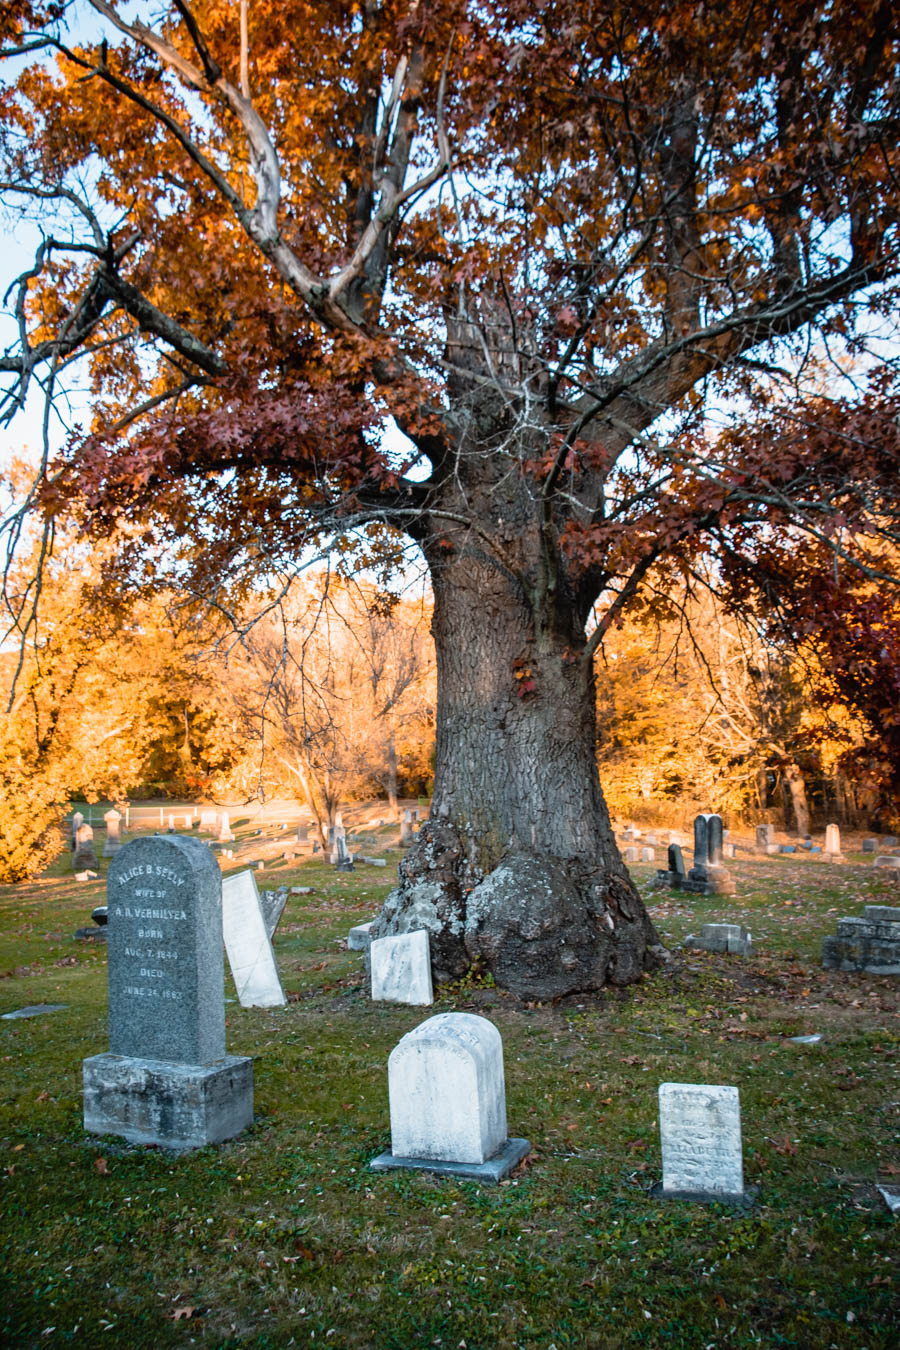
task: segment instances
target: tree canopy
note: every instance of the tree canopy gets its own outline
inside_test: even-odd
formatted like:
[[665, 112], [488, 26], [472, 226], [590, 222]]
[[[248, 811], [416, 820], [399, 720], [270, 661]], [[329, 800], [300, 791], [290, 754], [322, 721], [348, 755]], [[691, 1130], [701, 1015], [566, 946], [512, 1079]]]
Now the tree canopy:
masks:
[[[4, 195], [44, 224], [35, 259], [9, 291], [19, 336], [1, 360], [7, 416], [20, 409], [34, 380], [51, 396], [71, 370], [90, 369], [92, 418], [43, 469], [35, 497], [49, 522], [71, 508], [95, 532], [131, 523], [120, 575], [160, 562], [232, 616], [254, 575], [287, 579], [322, 547], [390, 568], [407, 537], [422, 549], [434, 585], [438, 679], [435, 825], [400, 884], [411, 896], [434, 863], [446, 886], [437, 973], [516, 945], [485, 929], [501, 900], [478, 889], [502, 861], [519, 891], [555, 896], [556, 912], [516, 956], [535, 990], [636, 978], [658, 945], [614, 848], [594, 766], [593, 652], [651, 574], [682, 577], [712, 551], [736, 603], [779, 563], [821, 548], [881, 586], [898, 528], [895, 323], [898, 275], [898, 15], [891, 3], [586, 3], [582, 0], [248, 0], [163, 3], [150, 25], [107, 0], [78, 5], [12, 0], [0, 31], [14, 73], [1, 102]], [[406, 435], [408, 451], [392, 452], [381, 433], [391, 417]], [[546, 975], [566, 944], [567, 974]]]

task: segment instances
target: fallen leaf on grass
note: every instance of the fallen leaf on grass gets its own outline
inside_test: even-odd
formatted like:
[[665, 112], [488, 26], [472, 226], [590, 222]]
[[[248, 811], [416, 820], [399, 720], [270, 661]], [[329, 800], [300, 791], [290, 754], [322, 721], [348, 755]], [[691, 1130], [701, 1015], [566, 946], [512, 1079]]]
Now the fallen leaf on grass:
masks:
[[46, 1101], [50, 1099], [50, 1094], [45, 1090], [37, 1095], [36, 1101]]
[[784, 1136], [781, 1140], [770, 1140], [776, 1152], [783, 1155], [795, 1155], [797, 1151], [796, 1145], [788, 1136]]
[[109, 1171], [106, 1157], [99, 1157], [94, 1160], [94, 1170], [99, 1175], [109, 1175]]
[[200, 1309], [194, 1306], [183, 1306], [174, 1309], [171, 1315], [173, 1321], [188, 1320], [200, 1314]]
[[19, 1152], [24, 1150], [25, 1146], [23, 1143], [21, 1143], [14, 1146], [12, 1150], [14, 1152]]

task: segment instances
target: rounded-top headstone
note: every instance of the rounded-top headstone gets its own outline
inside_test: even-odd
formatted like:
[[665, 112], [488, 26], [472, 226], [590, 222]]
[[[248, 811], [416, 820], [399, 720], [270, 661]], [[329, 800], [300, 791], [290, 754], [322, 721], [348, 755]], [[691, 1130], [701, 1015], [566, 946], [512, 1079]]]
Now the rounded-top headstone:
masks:
[[502, 1043], [498, 1029], [485, 1018], [465, 1013], [444, 1013], [428, 1019], [402, 1038], [390, 1055], [388, 1066], [392, 1154], [397, 1157], [480, 1164], [493, 1157], [506, 1143], [507, 1131]]
[[157, 835], [133, 840], [117, 853], [110, 866], [107, 880], [110, 1053], [117, 1055], [197, 1065], [211, 1064], [225, 1056], [223, 931], [220, 868], [206, 845], [193, 837]]

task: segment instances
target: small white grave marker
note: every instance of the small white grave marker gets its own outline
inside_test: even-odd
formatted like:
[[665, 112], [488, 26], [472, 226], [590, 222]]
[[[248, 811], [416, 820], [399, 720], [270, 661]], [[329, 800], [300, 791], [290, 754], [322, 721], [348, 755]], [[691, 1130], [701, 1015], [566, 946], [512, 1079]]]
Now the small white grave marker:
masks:
[[527, 1140], [507, 1138], [502, 1040], [496, 1027], [485, 1018], [465, 1013], [447, 1013], [432, 1017], [402, 1038], [390, 1055], [388, 1069], [392, 1149], [371, 1162], [372, 1169], [381, 1171], [406, 1167], [498, 1181], [530, 1150]]
[[414, 932], [377, 939], [370, 943], [371, 997], [374, 1001], [388, 1001], [413, 1005], [430, 1005], [433, 1001], [429, 940], [427, 931], [419, 930]]
[[244, 1007], [279, 1007], [286, 1003], [254, 876], [251, 871], [244, 871], [222, 879], [223, 932], [225, 945], [240, 1004]]
[[745, 1190], [743, 1176], [740, 1106], [738, 1089], [732, 1086], [671, 1083], [662, 1083], [659, 1088], [659, 1110], [663, 1176], [662, 1184], [657, 1193], [664, 1197], [749, 1204], [756, 1192]]

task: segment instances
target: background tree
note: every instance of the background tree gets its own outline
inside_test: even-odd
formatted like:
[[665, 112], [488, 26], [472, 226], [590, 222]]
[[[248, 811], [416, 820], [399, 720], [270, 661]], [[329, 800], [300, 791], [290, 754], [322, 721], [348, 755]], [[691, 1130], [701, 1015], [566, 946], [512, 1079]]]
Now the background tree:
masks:
[[252, 625], [220, 674], [229, 701], [237, 714], [246, 749], [242, 766], [243, 791], [286, 792], [304, 801], [312, 813], [324, 848], [341, 802], [382, 790], [396, 813], [399, 785], [427, 779], [433, 734], [433, 660], [423, 631], [420, 606], [385, 596], [371, 585], [347, 583], [323, 573], [295, 584], [265, 618]]
[[[255, 572], [280, 578], [328, 543], [389, 565], [401, 530], [420, 547], [432, 576], [438, 679], [436, 770], [432, 818], [401, 869], [401, 881], [373, 931], [430, 926], [436, 975], [456, 975], [480, 957], [501, 981], [538, 997], [633, 980], [662, 956], [655, 935], [615, 847], [595, 767], [594, 650], [663, 557], [675, 570], [712, 547], [737, 563], [751, 541], [787, 531], [822, 540], [826, 521], [869, 528], [873, 495], [896, 501], [896, 453], [842, 445], [811, 457], [809, 441], [714, 435], [705, 410], [757, 406], [756, 373], [785, 370], [802, 391], [804, 352], [866, 332], [867, 312], [893, 312], [897, 274], [897, 10], [888, 3], [709, 5], [681, 0], [587, 6], [580, 0], [422, 0], [421, 4], [280, 0], [239, 9], [204, 0], [161, 5], [155, 29], [91, 0], [103, 41], [67, 36], [57, 9], [17, 0], [3, 12], [4, 50], [27, 64], [2, 102], [8, 192], [60, 218], [11, 293], [20, 338], [4, 359], [10, 410], [21, 405], [37, 372], [51, 394], [78, 353], [88, 353], [96, 396], [93, 429], [44, 470], [39, 500], [52, 519], [73, 492], [95, 531], [124, 515], [143, 524], [122, 569], [175, 533], [196, 540], [189, 584], [225, 609]], [[410, 439], [408, 453], [385, 452], [379, 433], [390, 414]], [[588, 638], [585, 626], [600, 596], [605, 607]]]

